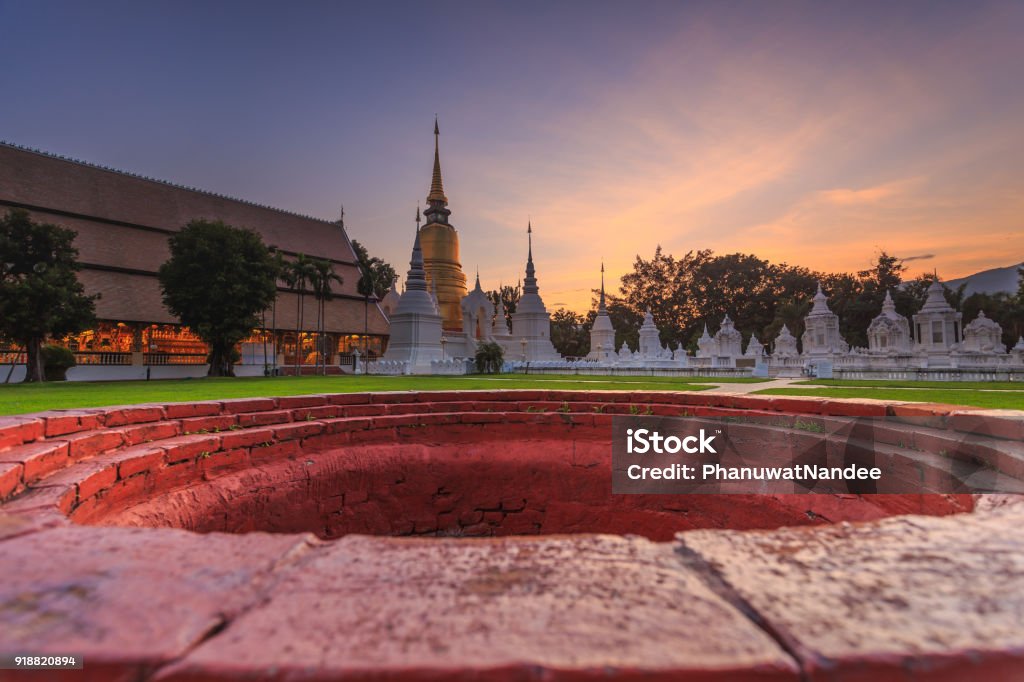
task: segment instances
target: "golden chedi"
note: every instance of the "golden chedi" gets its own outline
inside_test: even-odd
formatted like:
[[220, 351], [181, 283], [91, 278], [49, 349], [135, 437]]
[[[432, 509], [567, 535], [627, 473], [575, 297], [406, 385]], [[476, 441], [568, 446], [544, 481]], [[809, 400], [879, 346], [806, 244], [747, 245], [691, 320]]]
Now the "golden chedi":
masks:
[[458, 233], [449, 222], [450, 211], [447, 207], [448, 201], [444, 193], [439, 157], [439, 128], [435, 119], [435, 151], [432, 180], [429, 194], [427, 198], [428, 205], [424, 212], [426, 223], [420, 230], [419, 237], [430, 292], [435, 294], [442, 319], [442, 326], [445, 331], [460, 331], [462, 327], [461, 299], [467, 294], [467, 279], [462, 269], [460, 261]]

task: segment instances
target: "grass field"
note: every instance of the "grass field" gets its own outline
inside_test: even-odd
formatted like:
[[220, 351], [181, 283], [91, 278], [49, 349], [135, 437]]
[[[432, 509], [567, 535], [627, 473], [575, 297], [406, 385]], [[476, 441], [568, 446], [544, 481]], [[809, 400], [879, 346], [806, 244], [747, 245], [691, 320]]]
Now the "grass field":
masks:
[[963, 390], [1005, 390], [1024, 391], [1024, 382], [974, 382], [906, 381], [811, 379], [810, 380], [796, 381], [791, 385], [798, 386], [815, 386], [889, 388], [924, 389]]
[[[653, 390], [694, 391], [707, 390], [717, 384], [758, 383], [765, 380], [749, 378], [656, 377], [549, 375], [505, 375], [452, 377], [434, 376], [399, 377], [357, 376], [193, 379], [126, 382], [66, 382], [24, 385], [0, 385], [0, 415], [20, 414], [46, 410], [126, 404], [346, 392], [424, 390], [462, 390], [508, 388], [540, 388], [582, 390]], [[890, 400], [943, 403], [992, 408], [1024, 409], [1024, 384], [1006, 383], [876, 382], [823, 380], [794, 382], [791, 387], [761, 390], [757, 394], [886, 399]]]
[[1014, 409], [1024, 410], [1024, 390], [990, 389], [973, 389], [945, 386], [941, 388], [865, 387], [854, 386], [846, 389], [847, 382], [834, 382], [830, 387], [814, 388], [810, 386], [798, 388], [781, 388], [758, 391], [754, 395], [810, 396], [838, 398], [866, 398], [913, 402], [941, 403], [989, 408]]
[[119, 382], [66, 382], [31, 384], [0, 385], [0, 416], [48, 410], [125, 404], [325, 393], [418, 390], [456, 390], [514, 388], [699, 391], [709, 389], [712, 383], [746, 383], [762, 381], [758, 379], [739, 379], [727, 380], [700, 378], [580, 376], [545, 375], [541, 376], [507, 375], [491, 377], [484, 376], [446, 377], [440, 376], [386, 377], [368, 376], [221, 378]]

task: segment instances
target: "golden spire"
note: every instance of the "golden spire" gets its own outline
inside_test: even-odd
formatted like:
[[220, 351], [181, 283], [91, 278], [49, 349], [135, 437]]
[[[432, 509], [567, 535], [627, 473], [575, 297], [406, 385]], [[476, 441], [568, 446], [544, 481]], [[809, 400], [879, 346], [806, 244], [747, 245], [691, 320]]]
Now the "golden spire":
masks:
[[439, 129], [437, 119], [435, 115], [435, 127], [434, 131], [435, 137], [435, 153], [432, 180], [430, 191], [428, 198], [428, 202], [438, 201], [447, 204], [447, 199], [444, 193], [441, 171], [439, 156]]

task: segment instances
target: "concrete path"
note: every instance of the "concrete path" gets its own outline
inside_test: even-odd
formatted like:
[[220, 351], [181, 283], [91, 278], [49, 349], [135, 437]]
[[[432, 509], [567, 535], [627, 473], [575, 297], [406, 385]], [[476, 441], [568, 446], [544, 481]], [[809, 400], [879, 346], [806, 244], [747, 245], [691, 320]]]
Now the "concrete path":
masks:
[[771, 389], [784, 388], [801, 379], [787, 378], [755, 383], [726, 383], [714, 385], [712, 391], [717, 393], [740, 394], [748, 394], [763, 390]]

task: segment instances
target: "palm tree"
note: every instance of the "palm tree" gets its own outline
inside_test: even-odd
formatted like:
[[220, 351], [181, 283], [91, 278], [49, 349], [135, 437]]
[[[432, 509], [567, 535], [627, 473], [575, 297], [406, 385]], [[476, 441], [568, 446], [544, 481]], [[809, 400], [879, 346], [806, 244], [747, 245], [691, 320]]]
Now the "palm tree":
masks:
[[312, 275], [310, 279], [318, 305], [317, 310], [317, 344], [318, 352], [317, 357], [319, 362], [321, 353], [323, 357], [323, 374], [326, 374], [326, 350], [323, 345], [323, 338], [326, 325], [325, 315], [326, 311], [326, 301], [332, 299], [332, 283], [343, 284], [343, 279], [335, 273], [330, 263], [322, 259], [316, 259], [311, 262], [312, 268]]
[[300, 375], [303, 362], [302, 354], [301, 331], [304, 324], [304, 298], [306, 291], [306, 287], [317, 274], [312, 261], [303, 254], [299, 254], [296, 259], [287, 265], [286, 275], [282, 277], [286, 283], [297, 291], [297, 303], [295, 341], [295, 375]]
[[277, 366], [278, 348], [278, 331], [276, 319], [276, 310], [279, 293], [277, 290], [277, 281], [284, 281], [287, 286], [290, 275], [289, 265], [275, 245], [270, 247], [274, 255], [274, 264], [276, 269], [277, 275], [275, 279], [275, 294], [272, 306], [272, 320], [271, 324], [273, 331], [273, 337], [274, 341], [273, 348], [274, 352], [273, 365], [273, 374], [276, 376], [278, 368]]

